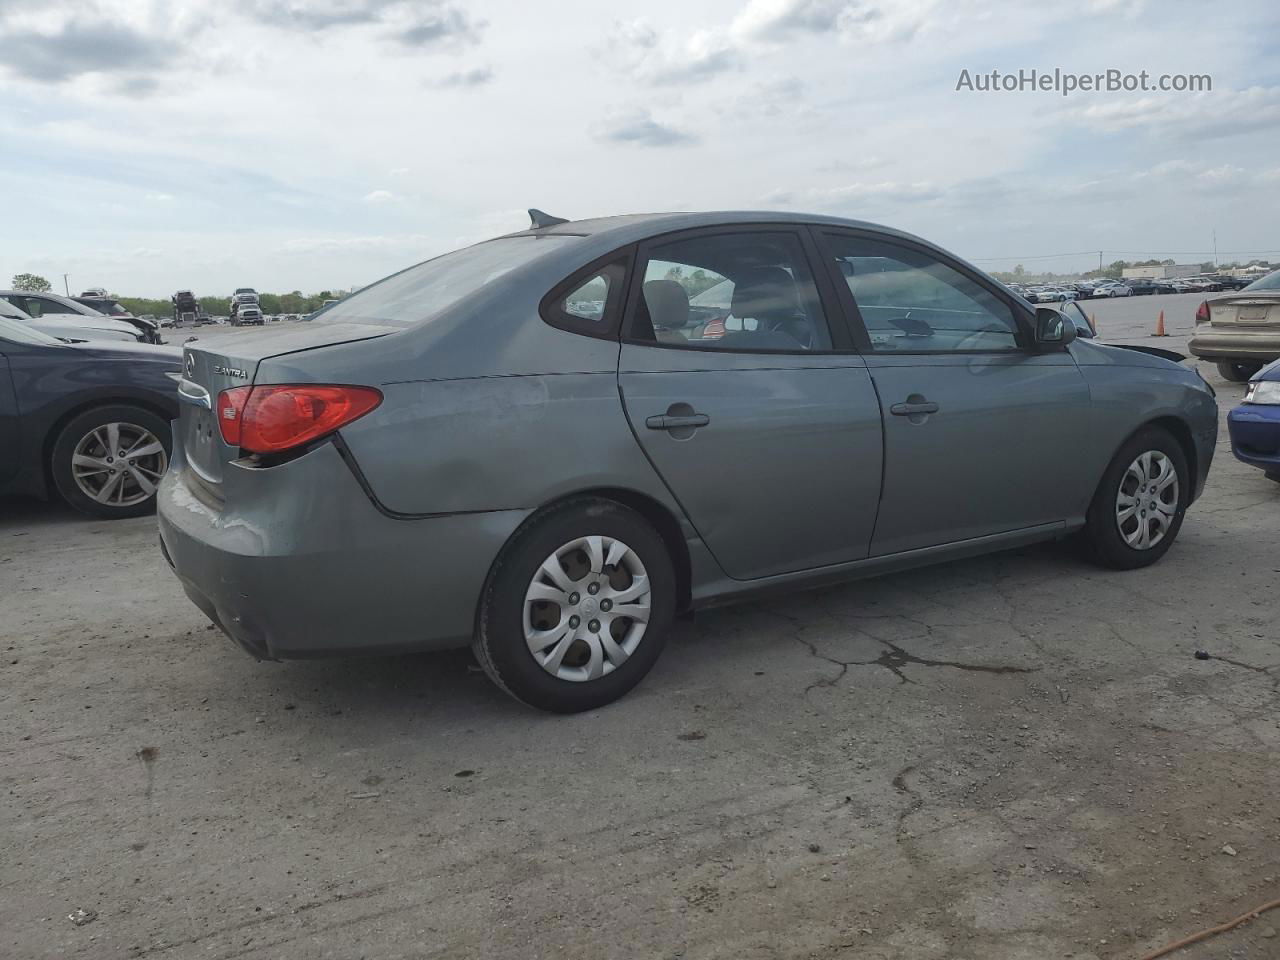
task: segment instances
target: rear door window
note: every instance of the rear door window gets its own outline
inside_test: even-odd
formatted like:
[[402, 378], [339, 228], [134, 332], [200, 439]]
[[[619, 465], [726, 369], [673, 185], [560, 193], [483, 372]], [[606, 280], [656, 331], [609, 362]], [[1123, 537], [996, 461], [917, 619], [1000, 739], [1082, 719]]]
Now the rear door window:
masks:
[[798, 234], [779, 231], [740, 231], [697, 235], [651, 246], [640, 274], [641, 289], [629, 322], [628, 338], [661, 346], [741, 352], [788, 352], [829, 351], [833, 343], [805, 251]]

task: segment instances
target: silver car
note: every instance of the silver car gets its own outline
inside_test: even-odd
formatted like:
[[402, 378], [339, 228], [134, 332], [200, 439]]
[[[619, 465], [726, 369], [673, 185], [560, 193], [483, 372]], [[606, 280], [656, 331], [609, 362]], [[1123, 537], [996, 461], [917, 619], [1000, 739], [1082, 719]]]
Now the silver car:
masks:
[[15, 291], [0, 291], [0, 315], [25, 323], [51, 336], [68, 340], [89, 341], [112, 340], [132, 342], [146, 342], [147, 336], [133, 324], [104, 315], [73, 300], [45, 292]]
[[628, 692], [656, 662], [675, 614], [773, 589], [814, 586], [1075, 535], [1095, 561], [1119, 570], [1149, 565], [1168, 551], [1211, 466], [1219, 418], [1211, 388], [1193, 371], [1167, 359], [1082, 338], [1058, 310], [1033, 308], [976, 268], [928, 242], [889, 228], [841, 219], [768, 213], [664, 214], [566, 222], [532, 211], [535, 226], [412, 266], [317, 313], [310, 324], [187, 343], [171, 464], [158, 495], [161, 545], [190, 598], [246, 651], [266, 660], [471, 646], [492, 680], [529, 705], [564, 712], [595, 708]]

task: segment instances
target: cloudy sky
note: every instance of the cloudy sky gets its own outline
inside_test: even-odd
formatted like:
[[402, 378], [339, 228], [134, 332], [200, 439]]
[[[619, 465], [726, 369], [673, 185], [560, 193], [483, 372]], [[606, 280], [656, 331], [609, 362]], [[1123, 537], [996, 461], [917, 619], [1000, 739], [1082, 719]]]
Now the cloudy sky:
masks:
[[[639, 5], [501, 0], [0, 0], [0, 222], [0, 282], [28, 269], [78, 288], [102, 285], [121, 295], [167, 295], [180, 286], [211, 294], [244, 285], [279, 291], [360, 285], [438, 252], [526, 225], [529, 205], [571, 218], [651, 210], [780, 208], [840, 214], [909, 229], [999, 270], [1020, 262], [1062, 269], [1095, 266], [1099, 247], [1109, 260], [1151, 254], [1199, 261], [1216, 236], [1225, 261], [1239, 251], [1280, 257], [1280, 7], [1274, 1], [1074, 0], [1053, 4], [961, 0], [651, 0]], [[955, 90], [959, 75], [1034, 69], [1212, 75], [1212, 92], [988, 93]]]

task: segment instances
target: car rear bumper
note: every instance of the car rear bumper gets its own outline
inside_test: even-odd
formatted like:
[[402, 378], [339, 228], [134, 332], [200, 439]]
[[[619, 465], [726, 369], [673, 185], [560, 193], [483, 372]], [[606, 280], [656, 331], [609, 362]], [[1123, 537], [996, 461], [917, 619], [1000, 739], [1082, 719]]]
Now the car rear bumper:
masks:
[[481, 588], [497, 553], [528, 512], [515, 510], [401, 519], [379, 512], [331, 444], [324, 444], [293, 461], [267, 469], [227, 465], [223, 483], [227, 503], [218, 505], [188, 482], [189, 467], [178, 447], [158, 493], [158, 516], [162, 550], [190, 599], [243, 649], [262, 659], [287, 659], [458, 647], [470, 642]]
[[1244, 463], [1269, 471], [1280, 471], [1280, 405], [1243, 404], [1231, 410], [1228, 415], [1228, 426], [1233, 454]]
[[1188, 343], [1189, 352], [1200, 359], [1212, 360], [1252, 359], [1269, 362], [1280, 357], [1280, 331], [1272, 327], [1255, 330], [1244, 328], [1218, 328], [1210, 326], [1206, 330], [1203, 325], [1195, 331]]

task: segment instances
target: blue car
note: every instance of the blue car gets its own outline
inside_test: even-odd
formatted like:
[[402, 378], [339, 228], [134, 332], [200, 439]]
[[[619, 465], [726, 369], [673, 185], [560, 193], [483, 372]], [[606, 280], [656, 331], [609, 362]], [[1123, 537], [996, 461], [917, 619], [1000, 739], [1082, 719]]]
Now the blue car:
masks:
[[1233, 453], [1240, 461], [1264, 470], [1267, 478], [1280, 483], [1280, 360], [1264, 368], [1250, 380], [1243, 403], [1229, 412], [1228, 423]]

